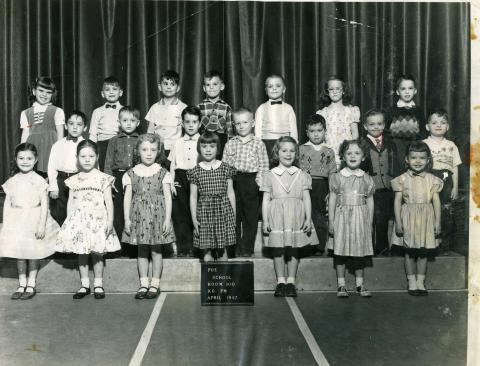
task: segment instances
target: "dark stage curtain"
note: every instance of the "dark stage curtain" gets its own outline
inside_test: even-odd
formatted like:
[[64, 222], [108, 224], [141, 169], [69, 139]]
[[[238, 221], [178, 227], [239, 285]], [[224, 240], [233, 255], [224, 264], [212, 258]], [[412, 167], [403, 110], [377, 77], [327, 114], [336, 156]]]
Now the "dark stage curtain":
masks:
[[417, 102], [428, 110], [434, 107], [444, 107], [451, 115], [451, 136], [460, 146], [463, 158], [467, 158], [469, 131], [469, 3], [301, 3], [145, 1], [105, 0], [0, 0], [0, 52], [1, 118], [4, 127], [0, 142], [1, 165], [0, 180], [4, 182], [14, 147], [20, 140], [19, 119], [21, 110], [29, 106], [27, 86], [38, 75], [51, 75], [60, 89], [57, 102], [68, 114], [74, 108], [83, 110], [89, 115], [94, 108], [102, 103], [100, 92], [102, 78], [114, 74], [122, 81], [124, 88], [123, 102], [139, 107], [143, 115], [158, 98], [157, 81], [161, 72], [170, 67], [181, 74], [181, 99], [189, 104], [196, 104], [202, 99], [202, 74], [209, 69], [217, 69], [224, 73], [226, 85], [224, 97], [234, 108], [244, 105], [254, 110], [265, 99], [264, 80], [268, 74], [279, 73], [285, 76], [287, 84], [286, 101], [295, 108], [303, 143], [305, 137], [303, 120], [317, 110], [322, 81], [330, 74], [338, 74], [348, 80], [354, 93], [353, 101], [364, 112], [374, 106], [387, 108], [392, 104], [394, 79], [399, 73], [412, 73], [418, 80]]

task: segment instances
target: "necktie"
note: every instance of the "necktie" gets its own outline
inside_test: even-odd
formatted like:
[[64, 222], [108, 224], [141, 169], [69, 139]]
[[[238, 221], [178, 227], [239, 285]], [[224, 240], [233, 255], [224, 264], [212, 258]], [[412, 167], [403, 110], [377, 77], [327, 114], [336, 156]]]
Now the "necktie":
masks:
[[116, 109], [117, 105], [115, 104], [106, 104], [105, 108], [109, 109], [108, 108]]
[[271, 101], [271, 105], [276, 105], [277, 104], [281, 105], [282, 103], [282, 101]]
[[377, 148], [379, 151], [382, 147], [382, 140], [379, 138], [375, 138], [376, 149]]

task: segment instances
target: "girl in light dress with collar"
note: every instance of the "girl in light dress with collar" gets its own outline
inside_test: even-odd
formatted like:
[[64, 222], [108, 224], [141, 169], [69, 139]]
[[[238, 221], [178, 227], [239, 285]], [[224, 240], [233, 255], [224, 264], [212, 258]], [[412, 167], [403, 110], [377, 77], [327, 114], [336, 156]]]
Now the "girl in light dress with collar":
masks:
[[[266, 246], [273, 256], [274, 266], [277, 278], [277, 285], [274, 293], [274, 297], [296, 297], [295, 279], [299, 263], [300, 250], [310, 244], [311, 224], [311, 203], [310, 199], [311, 177], [297, 167], [299, 154], [298, 144], [291, 136], [283, 136], [278, 139], [272, 151], [272, 163], [277, 166], [264, 175], [260, 189], [263, 193], [262, 213], [263, 221], [263, 232], [269, 236]], [[287, 266], [287, 273], [284, 272]]]
[[334, 265], [336, 269], [338, 285], [337, 296], [343, 298], [349, 297], [349, 293], [345, 284], [346, 264], [355, 271], [356, 285], [356, 292], [363, 297], [370, 297], [371, 293], [366, 288], [363, 283], [364, 273], [364, 267], [370, 263], [373, 254], [372, 235], [372, 226], [374, 210], [373, 196], [375, 189], [374, 180], [359, 167], [365, 157], [365, 153], [360, 142], [356, 140], [345, 140], [340, 146], [339, 153], [345, 167], [338, 172], [331, 175], [329, 182], [329, 231], [334, 240], [329, 240], [328, 249], [333, 250], [334, 260]]

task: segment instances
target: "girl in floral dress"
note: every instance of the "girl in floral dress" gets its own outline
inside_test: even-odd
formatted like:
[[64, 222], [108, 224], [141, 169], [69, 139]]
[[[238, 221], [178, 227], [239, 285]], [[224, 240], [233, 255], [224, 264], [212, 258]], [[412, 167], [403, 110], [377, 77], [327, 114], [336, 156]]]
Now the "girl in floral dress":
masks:
[[[152, 299], [157, 297], [160, 292], [160, 277], [162, 272], [163, 262], [162, 252], [166, 249], [171, 249], [171, 243], [175, 240], [171, 221], [172, 203], [171, 188], [173, 183], [169, 172], [159, 164], [164, 158], [164, 149], [159, 136], [155, 134], [142, 134], [137, 140], [134, 159], [139, 163], [129, 170], [123, 175], [122, 183], [125, 188], [124, 205], [125, 226], [122, 241], [138, 247], [138, 255], [137, 262], [140, 281], [140, 286], [135, 296], [136, 299]], [[152, 277], [149, 284], [148, 272], [149, 260], [150, 253], [152, 258]]]
[[73, 299], [80, 299], [90, 294], [89, 267], [88, 262], [90, 254], [92, 256], [94, 279], [94, 297], [102, 300], [105, 296], [103, 285], [103, 273], [104, 269], [103, 254], [120, 250], [120, 242], [113, 228], [113, 206], [111, 189], [114, 181], [113, 177], [101, 172], [97, 169], [98, 153], [97, 146], [92, 140], [82, 140], [77, 147], [77, 157], [79, 169], [79, 173], [65, 180], [66, 185], [70, 191], [67, 207], [67, 218], [62, 226], [57, 239], [56, 248], [57, 252], [72, 252], [78, 254], [78, 260], [81, 283], [81, 288], [73, 295]]

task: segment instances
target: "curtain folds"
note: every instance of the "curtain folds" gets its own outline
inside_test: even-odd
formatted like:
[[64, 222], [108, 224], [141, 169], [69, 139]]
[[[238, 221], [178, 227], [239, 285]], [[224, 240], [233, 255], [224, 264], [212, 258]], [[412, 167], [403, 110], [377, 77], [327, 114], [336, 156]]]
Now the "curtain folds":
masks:
[[353, 101], [364, 112], [373, 107], [387, 108], [392, 104], [394, 79], [400, 73], [412, 73], [417, 78], [418, 92], [416, 101], [427, 110], [437, 107], [445, 108], [451, 115], [451, 137], [458, 142], [465, 158], [468, 154], [469, 118], [469, 3], [358, 3], [232, 2], [93, 0], [0, 0], [0, 79], [1, 91], [0, 114], [4, 128], [0, 138], [0, 182], [6, 179], [14, 146], [20, 141], [19, 118], [21, 110], [28, 107], [28, 83], [38, 75], [51, 75], [59, 88], [58, 103], [67, 113], [75, 108], [90, 114], [93, 109], [102, 103], [100, 91], [102, 78], [114, 74], [123, 82], [125, 103], [137, 106], [143, 115], [158, 98], [157, 81], [162, 71], [169, 68], [177, 70], [181, 76], [180, 98], [188, 104], [197, 104], [202, 98], [202, 74], [209, 69], [217, 69], [224, 74], [226, 86], [224, 97], [234, 108], [244, 105], [254, 110], [265, 99], [264, 80], [269, 73], [280, 73], [285, 77], [287, 85], [286, 99], [296, 111], [301, 137], [305, 138], [303, 121], [318, 109], [318, 102], [324, 79], [332, 73], [347, 78], [354, 95]]

